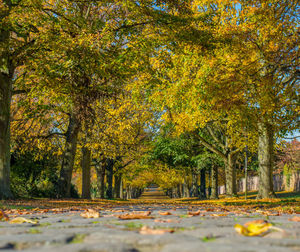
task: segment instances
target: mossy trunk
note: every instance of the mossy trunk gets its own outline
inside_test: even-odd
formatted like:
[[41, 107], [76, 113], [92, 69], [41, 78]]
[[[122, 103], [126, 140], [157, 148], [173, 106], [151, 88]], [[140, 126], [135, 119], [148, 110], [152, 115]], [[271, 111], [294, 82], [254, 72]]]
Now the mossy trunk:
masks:
[[213, 164], [211, 171], [212, 171], [211, 178], [211, 193], [210, 198], [213, 199], [218, 199], [218, 170], [217, 166]]
[[10, 109], [12, 93], [12, 80], [14, 72], [14, 68], [11, 62], [9, 55], [9, 39], [10, 35], [8, 29], [0, 29], [0, 46], [2, 50], [0, 50], [0, 199], [5, 199], [12, 198], [12, 194], [10, 188]]
[[274, 155], [273, 157], [274, 145], [273, 147], [274, 141], [274, 133], [272, 125], [268, 123], [264, 122], [260, 122], [258, 125], [259, 132], [258, 143], [258, 150], [259, 172], [259, 189], [257, 197], [258, 199], [267, 198], [272, 198], [276, 196], [273, 189], [273, 163]]
[[234, 197], [237, 196], [237, 192], [236, 177], [236, 155], [230, 154], [228, 154], [227, 159], [225, 163], [226, 184], [226, 195], [230, 197]]
[[91, 173], [91, 165], [90, 167], [91, 159], [91, 152], [89, 148], [83, 147], [82, 150], [82, 198], [89, 199], [91, 198], [90, 189], [90, 185], [91, 177], [90, 179]]
[[65, 149], [63, 155], [62, 160], [62, 164], [60, 172], [60, 176], [58, 186], [58, 197], [61, 198], [70, 198], [72, 173], [73, 171], [74, 163], [76, 152], [78, 135], [80, 130], [80, 123], [76, 116], [72, 113], [69, 118], [69, 123], [66, 135]]

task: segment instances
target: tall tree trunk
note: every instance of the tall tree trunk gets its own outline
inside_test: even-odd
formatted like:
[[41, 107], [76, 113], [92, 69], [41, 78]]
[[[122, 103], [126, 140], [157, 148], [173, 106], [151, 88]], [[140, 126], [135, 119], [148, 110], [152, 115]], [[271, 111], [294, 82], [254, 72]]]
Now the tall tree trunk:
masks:
[[4, 30], [0, 30], [0, 44], [1, 48], [4, 48], [0, 52], [0, 199], [12, 198], [12, 194], [10, 188], [10, 110], [12, 91], [12, 79], [14, 72], [14, 68], [11, 62], [9, 55], [9, 40], [10, 34], [7, 29], [2, 29]]
[[70, 197], [71, 182], [74, 163], [77, 145], [78, 133], [79, 135], [80, 127], [80, 123], [74, 114], [72, 113], [69, 118], [69, 122], [68, 129], [66, 135], [66, 139], [65, 148], [62, 159], [62, 166], [60, 172], [60, 176], [58, 186], [58, 197]]
[[91, 152], [89, 148], [83, 147], [82, 150], [82, 198], [89, 199], [91, 198], [90, 191], [90, 187], [91, 165], [90, 167], [91, 159]]
[[198, 187], [197, 178], [198, 176], [196, 168], [192, 168], [192, 182], [190, 194], [190, 197], [198, 197]]
[[102, 160], [95, 166], [97, 175], [97, 184], [98, 194], [100, 198], [104, 199], [105, 195], [105, 173], [106, 171], [105, 160], [106, 159]]
[[121, 191], [122, 175], [120, 172], [119, 174], [115, 174], [114, 177], [114, 183], [115, 181], [114, 186], [115, 184], [114, 189], [114, 197], [117, 198], [121, 198]]
[[184, 182], [182, 186], [183, 188], [182, 187], [183, 191], [183, 196], [184, 198], [188, 198], [189, 196], [189, 191], [187, 182], [187, 178], [185, 174], [184, 178]]
[[107, 174], [107, 181], [108, 185], [106, 195], [108, 199], [112, 199], [113, 197], [113, 172], [114, 160], [110, 158], [108, 159], [107, 160], [106, 166]]
[[212, 168], [211, 183], [212, 187], [211, 194], [210, 198], [213, 199], [218, 199], [218, 169], [216, 165], [214, 164], [213, 163]]
[[233, 197], [237, 196], [237, 192], [236, 177], [236, 166], [235, 168], [236, 162], [236, 155], [229, 153], [227, 159], [225, 163], [225, 167], [226, 183], [226, 195], [229, 196]]
[[200, 195], [199, 195], [201, 199], [204, 199], [208, 198], [206, 196], [206, 176], [205, 171], [206, 173], [205, 169], [201, 169], [200, 174]]
[[258, 124], [259, 131], [258, 146], [259, 175], [259, 189], [257, 197], [258, 199], [265, 198], [271, 198], [276, 197], [273, 188], [273, 159], [274, 159], [273, 155], [274, 133], [272, 125], [266, 122], [262, 122]]

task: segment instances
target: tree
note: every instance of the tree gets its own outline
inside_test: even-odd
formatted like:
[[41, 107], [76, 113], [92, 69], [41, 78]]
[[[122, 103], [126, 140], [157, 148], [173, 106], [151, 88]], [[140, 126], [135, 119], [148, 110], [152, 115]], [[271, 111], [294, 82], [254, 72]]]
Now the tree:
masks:
[[30, 55], [36, 48], [36, 35], [39, 31], [36, 24], [42, 26], [46, 19], [41, 19], [42, 15], [41, 9], [42, 5], [42, 1], [21, 1], [1, 0], [0, 5], [0, 56], [1, 60], [0, 65], [0, 198], [9, 198], [12, 196], [10, 190], [10, 114], [10, 107], [12, 95], [19, 91], [14, 90], [13, 84], [15, 76], [15, 72], [17, 68], [23, 65], [28, 55]]
[[[299, 113], [297, 106], [299, 89], [298, 72], [297, 67], [299, 62], [298, 37], [297, 25], [299, 18], [298, 13], [299, 7], [296, 1], [275, 1], [271, 2], [259, 1], [194, 1], [194, 11], [200, 14], [210, 12], [211, 26], [199, 22], [195, 24], [213, 37], [210, 51], [200, 43], [181, 41], [177, 42], [174, 50], [160, 48], [152, 59], [152, 65], [154, 76], [144, 76], [144, 81], [151, 83], [150, 100], [164, 110], [165, 118], [169, 117], [178, 127], [178, 132], [193, 131], [198, 128], [204, 128], [208, 123], [215, 122], [226, 124], [226, 135], [230, 136], [231, 148], [245, 148], [245, 135], [252, 140], [253, 146], [258, 148], [260, 168], [260, 185], [259, 198], [272, 197], [273, 193], [272, 178], [274, 133], [278, 134], [283, 129], [291, 130], [297, 127], [297, 120]], [[258, 145], [253, 141], [256, 135], [258, 139]]]

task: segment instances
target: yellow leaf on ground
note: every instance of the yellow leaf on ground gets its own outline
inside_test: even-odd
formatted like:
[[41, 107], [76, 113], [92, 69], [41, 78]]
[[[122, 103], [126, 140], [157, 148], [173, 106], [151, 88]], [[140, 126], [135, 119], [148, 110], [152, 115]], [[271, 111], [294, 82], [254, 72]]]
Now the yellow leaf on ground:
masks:
[[143, 234], [150, 234], [155, 235], [169, 233], [173, 233], [174, 231], [174, 229], [154, 229], [150, 228], [147, 226], [143, 226], [140, 230], [140, 232], [138, 233]]
[[80, 214], [81, 217], [86, 218], [99, 218], [100, 216], [99, 212], [92, 209], [87, 209], [86, 211]]
[[242, 226], [244, 225], [237, 224], [234, 226], [235, 230], [240, 234], [244, 235], [245, 236], [257, 236], [266, 234], [266, 233], [270, 228], [272, 225], [272, 224], [262, 220], [257, 220], [255, 221], [254, 221], [246, 223], [247, 225]]
[[29, 223], [33, 224], [37, 224], [38, 222], [38, 221], [25, 218], [21, 217], [17, 217], [15, 218], [10, 221], [10, 223], [15, 224]]

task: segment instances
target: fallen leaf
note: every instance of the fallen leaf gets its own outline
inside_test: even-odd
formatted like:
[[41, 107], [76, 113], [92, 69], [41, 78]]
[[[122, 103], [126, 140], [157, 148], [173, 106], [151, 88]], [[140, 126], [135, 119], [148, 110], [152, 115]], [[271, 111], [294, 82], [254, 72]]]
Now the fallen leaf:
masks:
[[159, 214], [164, 216], [168, 215], [172, 215], [172, 213], [171, 213], [167, 211], [168, 212], [159, 212]]
[[272, 225], [273, 224], [264, 221], [258, 220], [256, 221], [248, 222], [247, 225], [248, 226], [237, 224], [234, 226], [235, 230], [240, 234], [244, 235], [245, 236], [257, 236], [266, 234], [266, 233], [270, 228]]
[[37, 224], [39, 222], [35, 220], [35, 221], [25, 218], [21, 217], [17, 217], [13, 219], [10, 221], [10, 223], [15, 224], [29, 223], [33, 224]]
[[153, 217], [144, 215], [145, 214], [132, 214], [134, 213], [130, 214], [119, 215], [118, 218], [124, 220], [140, 219], [153, 219]]
[[200, 215], [200, 210], [199, 210], [195, 212], [188, 212], [187, 214], [192, 216], [196, 216]]
[[100, 217], [100, 213], [99, 212], [92, 209], [87, 209], [86, 211], [80, 214], [81, 217], [86, 218], [98, 218]]
[[289, 221], [300, 222], [300, 216], [295, 216], [292, 218], [288, 219]]
[[6, 221], [10, 220], [9, 219], [8, 215], [6, 215], [1, 209], [0, 211], [0, 220], [2, 220], [2, 219]]
[[145, 235], [149, 234], [156, 235], [168, 233], [173, 233], [174, 231], [174, 229], [154, 229], [148, 227], [148, 226], [144, 226], [140, 229], [139, 233], [142, 234], [147, 234]]
[[229, 214], [211, 214], [211, 216], [216, 217], [227, 216]]
[[151, 211], [135, 211], [131, 213], [134, 214], [148, 216], [151, 214]]

